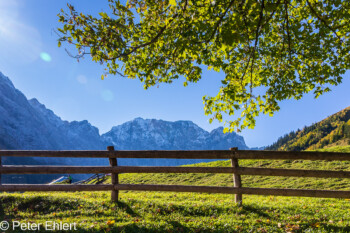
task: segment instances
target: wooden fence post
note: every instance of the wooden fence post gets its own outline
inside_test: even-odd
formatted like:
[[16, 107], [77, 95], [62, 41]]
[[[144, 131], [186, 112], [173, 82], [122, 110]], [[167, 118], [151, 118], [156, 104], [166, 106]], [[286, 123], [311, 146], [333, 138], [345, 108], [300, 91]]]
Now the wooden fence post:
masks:
[[[236, 188], [240, 188], [242, 187], [241, 180], [241, 175], [234, 173], [233, 177], [234, 187]], [[231, 166], [235, 168], [238, 168], [239, 166], [238, 159], [233, 156], [232, 155], [231, 162]], [[242, 204], [242, 194], [235, 194], [235, 201], [240, 207]], [[236, 147], [232, 148], [229, 149], [235, 154], [238, 148]]]
[[[118, 175], [118, 173], [111, 173], [111, 181], [112, 185], [116, 185], [119, 184]], [[113, 190], [111, 194], [111, 201], [116, 202], [118, 201], [118, 190]], [[109, 158], [110, 167], [111, 166], [118, 166], [116, 158]], [[107, 149], [109, 151], [114, 151], [114, 146], [108, 146]]]

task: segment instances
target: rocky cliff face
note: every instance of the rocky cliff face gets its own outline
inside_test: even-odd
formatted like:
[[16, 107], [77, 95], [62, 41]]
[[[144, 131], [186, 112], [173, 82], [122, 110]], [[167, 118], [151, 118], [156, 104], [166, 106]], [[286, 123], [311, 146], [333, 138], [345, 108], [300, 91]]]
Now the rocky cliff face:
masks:
[[231, 147], [238, 147], [241, 149], [247, 149], [243, 137], [236, 134], [237, 133], [224, 134], [222, 128], [218, 128], [209, 133], [190, 121], [180, 121], [172, 122], [160, 120], [136, 118], [136, 119], [114, 127], [108, 132], [102, 135], [103, 140], [108, 144], [114, 145], [119, 150], [203, 150], [228, 149]]
[[36, 99], [32, 99], [28, 101], [30, 104], [42, 118], [40, 132], [44, 132], [47, 139], [47, 143], [39, 143], [38, 147], [43, 148], [45, 144], [46, 149], [61, 150], [66, 149], [73, 150], [97, 150], [104, 149], [104, 145], [101, 139], [98, 129], [85, 120], [81, 121], [71, 121], [73, 122], [64, 121], [53, 113], [52, 111], [48, 109]]
[[73, 150], [82, 149], [103, 149], [104, 145], [100, 137], [98, 129], [86, 121], [72, 122], [64, 121], [47, 108], [36, 99], [28, 100], [20, 91], [15, 88], [10, 80], [0, 72], [0, 148], [8, 149], [39, 150], [60, 150], [69, 149]]
[[[0, 149], [21, 150], [101, 150], [106, 148], [101, 138], [98, 129], [86, 121], [74, 122], [64, 121], [47, 108], [36, 99], [29, 100], [18, 90], [14, 86], [10, 80], [0, 72]], [[6, 164], [39, 165], [46, 164], [97, 165], [109, 164], [106, 159], [90, 159], [58, 158], [32, 158], [26, 157], [22, 158], [14, 157], [5, 157], [2, 162]], [[27, 175], [15, 176], [4, 176], [4, 180], [13, 183], [19, 182], [30, 183], [45, 182], [58, 176], [56, 175], [45, 175], [45, 178], [41, 175]]]
[[[210, 150], [221, 149], [226, 150], [232, 147], [238, 147], [241, 149], [247, 149], [243, 137], [236, 134], [237, 133], [223, 134], [223, 128], [218, 128], [209, 133], [190, 121], [180, 121], [172, 122], [160, 120], [136, 118], [136, 119], [114, 127], [108, 132], [102, 135], [103, 140], [109, 145], [114, 145], [117, 150]], [[203, 162], [207, 162], [212, 160], [180, 159], [118, 159], [119, 163], [123, 165], [136, 165], [169, 166], [173, 166]]]

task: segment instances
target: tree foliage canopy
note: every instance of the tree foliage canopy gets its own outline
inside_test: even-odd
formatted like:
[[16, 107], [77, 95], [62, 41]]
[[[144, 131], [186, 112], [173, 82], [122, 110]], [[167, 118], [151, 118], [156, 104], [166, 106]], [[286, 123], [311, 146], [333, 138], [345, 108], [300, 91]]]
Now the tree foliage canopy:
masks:
[[225, 73], [217, 96], [203, 96], [205, 113], [210, 116], [210, 122], [215, 119], [223, 122], [223, 115], [232, 115], [239, 110], [241, 116], [226, 122], [227, 130], [253, 128], [255, 124], [255, 118], [261, 113], [272, 115], [279, 110], [279, 102], [286, 99], [300, 99], [305, 93], [313, 92], [316, 97], [330, 90], [330, 86], [339, 84], [342, 80], [341, 76], [350, 66], [349, 54], [350, 42], [349, 38], [350, 26], [350, 1], [344, 0], [180, 0], [157, 1], [153, 0], [130, 0], [124, 4], [115, 0], [109, 0], [110, 13], [101, 12], [98, 17], [77, 12], [71, 4], [68, 11], [61, 10], [58, 20], [64, 24], [58, 31], [59, 36], [58, 43], [67, 42], [77, 47], [77, 59], [89, 54], [92, 60], [106, 65], [106, 73], [114, 74], [131, 78], [138, 78], [148, 88], [159, 83], [169, 83], [180, 77], [185, 77], [184, 86], [191, 82], [196, 82], [202, 78], [202, 69], [211, 69]]

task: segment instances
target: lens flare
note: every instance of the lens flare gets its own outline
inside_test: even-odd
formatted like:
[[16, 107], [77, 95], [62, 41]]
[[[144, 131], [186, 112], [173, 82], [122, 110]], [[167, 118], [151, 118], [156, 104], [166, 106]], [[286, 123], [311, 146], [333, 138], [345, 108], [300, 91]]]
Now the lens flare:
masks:
[[87, 83], [87, 79], [86, 76], [82, 75], [80, 75], [77, 77], [77, 81], [82, 84], [86, 84]]
[[101, 92], [101, 96], [104, 101], [112, 101], [114, 99], [114, 95], [113, 95], [112, 91], [108, 90], [104, 90]]
[[0, 0], [0, 52], [1, 50], [0, 62], [2, 65], [7, 64], [27, 64], [36, 61], [40, 57], [40, 53], [42, 50], [42, 41], [41, 36], [37, 28], [29, 24], [21, 17], [20, 10], [20, 6], [24, 4], [17, 0]]
[[48, 62], [52, 61], [51, 60], [51, 56], [47, 53], [43, 52], [40, 54], [40, 58], [45, 61]]

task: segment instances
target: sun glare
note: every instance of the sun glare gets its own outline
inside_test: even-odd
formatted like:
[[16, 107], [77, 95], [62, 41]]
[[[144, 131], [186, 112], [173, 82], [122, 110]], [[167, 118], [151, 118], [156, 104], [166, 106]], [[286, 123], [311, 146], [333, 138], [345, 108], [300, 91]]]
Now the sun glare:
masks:
[[20, 18], [20, 11], [21, 5], [15, 0], [7, 1], [9, 0], [0, 0], [0, 50], [3, 57], [2, 59], [6, 59], [5, 62], [28, 63], [32, 62], [38, 59], [42, 50], [41, 48], [42, 46], [41, 38], [40, 34], [37, 29], [28, 24], [24, 20]]
[[50, 62], [51, 61], [51, 57], [48, 53], [42, 52], [41, 54], [40, 52], [40, 57], [43, 61]]

